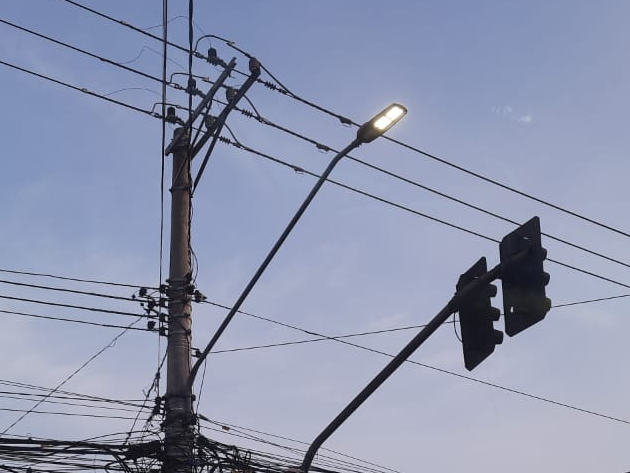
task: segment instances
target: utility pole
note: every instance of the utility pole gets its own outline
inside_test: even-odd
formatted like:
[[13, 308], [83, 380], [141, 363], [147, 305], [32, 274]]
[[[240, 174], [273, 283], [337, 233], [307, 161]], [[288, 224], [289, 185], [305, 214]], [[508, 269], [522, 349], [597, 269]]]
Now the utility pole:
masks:
[[176, 129], [174, 134], [171, 199], [170, 266], [168, 284], [168, 311], [167, 380], [164, 428], [165, 435], [163, 473], [191, 473], [194, 447], [193, 429], [192, 390], [189, 380], [191, 365], [191, 315], [192, 311], [190, 290], [191, 278], [190, 224], [191, 183], [190, 179], [189, 130]]
[[162, 473], [192, 473], [196, 460], [193, 402], [193, 382], [191, 356], [192, 323], [191, 316], [192, 312], [191, 297], [194, 292], [191, 270], [190, 227], [190, 213], [193, 191], [191, 175], [191, 161], [209, 139], [214, 137], [201, 166], [195, 185], [200, 177], [229, 114], [260, 74], [260, 65], [255, 58], [250, 58], [250, 75], [222, 111], [196, 143], [191, 143], [191, 130], [196, 119], [202, 116], [206, 118], [214, 96], [236, 65], [237, 59], [233, 58], [206, 94], [197, 90], [193, 81], [189, 82], [189, 93], [194, 93], [204, 97], [184, 123], [175, 116], [175, 109], [170, 107], [166, 117], [167, 121], [184, 125], [174, 131], [172, 140], [165, 150], [166, 155], [173, 154], [171, 201], [170, 268], [167, 282], [168, 308], [167, 379], [164, 421], [162, 425], [164, 433], [164, 444]]

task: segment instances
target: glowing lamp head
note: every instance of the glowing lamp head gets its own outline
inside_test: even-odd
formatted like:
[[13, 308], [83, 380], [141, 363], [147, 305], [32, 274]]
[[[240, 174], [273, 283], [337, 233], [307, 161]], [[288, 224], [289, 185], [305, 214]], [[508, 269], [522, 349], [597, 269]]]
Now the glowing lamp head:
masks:
[[357, 132], [357, 137], [362, 143], [366, 143], [370, 142], [387, 131], [403, 118], [407, 112], [406, 108], [399, 104], [393, 104], [386, 108], [369, 121], [362, 125]]

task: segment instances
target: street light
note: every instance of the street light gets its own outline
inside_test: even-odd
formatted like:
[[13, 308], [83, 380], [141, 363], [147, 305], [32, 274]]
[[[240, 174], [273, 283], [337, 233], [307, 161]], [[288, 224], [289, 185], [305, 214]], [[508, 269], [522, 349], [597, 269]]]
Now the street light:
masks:
[[364, 143], [368, 143], [380, 136], [402, 119], [407, 112], [406, 108], [398, 104], [392, 104], [360, 127], [357, 132], [356, 138], [333, 158], [291, 220], [241, 294], [206, 347], [196, 361], [190, 372], [188, 383], [191, 389], [198, 370], [236, 313], [267, 267], [321, 187], [339, 161], [351, 151]]
[[369, 143], [379, 136], [380, 136], [402, 119], [407, 112], [407, 109], [401, 105], [397, 104], [392, 104], [379, 113], [371, 120], [362, 125], [357, 132], [357, 137], [361, 139], [362, 143]]

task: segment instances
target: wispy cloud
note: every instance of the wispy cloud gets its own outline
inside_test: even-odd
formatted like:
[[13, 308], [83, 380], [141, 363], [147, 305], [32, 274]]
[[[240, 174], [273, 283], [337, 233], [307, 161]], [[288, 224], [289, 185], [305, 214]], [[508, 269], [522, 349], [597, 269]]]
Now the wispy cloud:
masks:
[[492, 113], [499, 115], [511, 121], [524, 124], [530, 124], [533, 120], [532, 114], [523, 114], [523, 115], [516, 113], [514, 109], [509, 105], [504, 105], [502, 106], [495, 106], [491, 108]]

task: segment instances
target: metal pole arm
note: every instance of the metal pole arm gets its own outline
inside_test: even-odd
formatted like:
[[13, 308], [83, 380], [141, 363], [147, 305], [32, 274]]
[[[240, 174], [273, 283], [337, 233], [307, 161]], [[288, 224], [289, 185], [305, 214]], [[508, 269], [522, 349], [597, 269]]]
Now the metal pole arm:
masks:
[[317, 437], [306, 452], [301, 468], [302, 473], [308, 473], [315, 455], [321, 446], [362, 404], [366, 400], [428, 339], [448, 318], [452, 314], [459, 310], [460, 300], [464, 299], [480, 287], [498, 278], [501, 274], [502, 266], [498, 265], [485, 274], [474, 280], [453, 296], [446, 305], [380, 372], [333, 420]]

